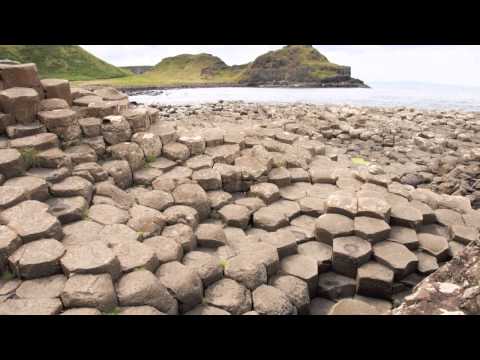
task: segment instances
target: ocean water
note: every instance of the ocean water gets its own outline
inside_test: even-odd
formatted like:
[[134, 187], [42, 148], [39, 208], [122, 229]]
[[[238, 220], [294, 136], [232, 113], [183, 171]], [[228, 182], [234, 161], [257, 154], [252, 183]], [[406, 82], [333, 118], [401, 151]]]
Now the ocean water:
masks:
[[355, 88], [334, 88], [330, 89], [312, 88], [243, 88], [239, 87], [223, 88], [202, 88], [180, 89], [148, 92], [144, 94], [130, 96], [130, 100], [145, 104], [164, 104], [177, 105], [211, 103], [221, 100], [228, 101], [240, 101], [256, 103], [303, 103], [323, 105], [327, 104], [361, 106], [390, 107], [403, 107], [432, 110], [443, 110], [480, 111], [480, 87], [466, 87], [454, 85], [439, 85], [412, 83], [369, 83], [371, 89]]

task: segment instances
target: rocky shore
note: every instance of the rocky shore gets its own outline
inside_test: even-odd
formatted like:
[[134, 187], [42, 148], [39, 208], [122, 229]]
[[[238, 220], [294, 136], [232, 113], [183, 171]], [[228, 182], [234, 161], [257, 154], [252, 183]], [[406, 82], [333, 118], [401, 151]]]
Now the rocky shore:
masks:
[[0, 315], [36, 314], [137, 315], [185, 314], [189, 315], [400, 314], [478, 314], [478, 271], [479, 212], [480, 117], [473, 113], [419, 111], [410, 109], [380, 109], [303, 105], [267, 105], [223, 102], [198, 106], [146, 106], [129, 104], [128, 96], [112, 88], [72, 89], [68, 81], [52, 79], [39, 80], [34, 64], [0, 66]]

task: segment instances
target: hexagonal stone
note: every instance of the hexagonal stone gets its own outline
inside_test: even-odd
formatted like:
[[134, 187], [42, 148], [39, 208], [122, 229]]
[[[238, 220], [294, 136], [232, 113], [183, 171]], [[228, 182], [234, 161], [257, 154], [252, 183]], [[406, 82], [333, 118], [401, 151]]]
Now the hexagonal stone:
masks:
[[332, 246], [334, 238], [339, 237], [353, 235], [354, 231], [354, 221], [348, 217], [343, 215], [337, 214], [324, 214], [317, 219], [315, 227], [315, 231], [316, 239], [321, 242], [325, 243]]
[[392, 293], [392, 288], [394, 277], [394, 273], [392, 270], [385, 266], [375, 262], [368, 262], [358, 268], [357, 283], [357, 289], [358, 293], [366, 296], [390, 299]]
[[353, 299], [343, 299], [336, 303], [332, 308], [329, 313], [329, 315], [380, 315], [381, 313], [374, 307], [362, 301]]
[[92, 241], [81, 245], [70, 246], [61, 260], [61, 263], [64, 273], [69, 276], [71, 274], [96, 274], [109, 273], [115, 281], [121, 273], [120, 264], [114, 253], [112, 251], [103, 241]]
[[386, 241], [375, 244], [373, 247], [374, 257], [377, 262], [390, 268], [395, 272], [395, 280], [399, 280], [414, 272], [418, 264], [418, 260], [414, 253], [411, 252], [408, 248], [401, 244], [389, 241]]
[[225, 233], [221, 225], [214, 224], [210, 224], [206, 223], [207, 224], [200, 224], [195, 233], [197, 240], [197, 244], [202, 247], [207, 247], [216, 248], [225, 245], [226, 241]]
[[306, 197], [308, 189], [312, 187], [310, 183], [294, 183], [294, 184], [283, 187], [280, 190], [280, 196], [284, 199], [294, 201], [298, 201]]
[[333, 169], [323, 168], [317, 167], [319, 168], [311, 168], [309, 171], [310, 176], [312, 181], [312, 183], [331, 184], [335, 185], [337, 181], [338, 177], [334, 174]]
[[415, 230], [409, 227], [397, 226], [392, 226], [388, 240], [399, 243], [405, 246], [410, 250], [416, 250], [419, 245], [417, 234]]
[[172, 194], [177, 205], [189, 206], [197, 210], [200, 220], [206, 219], [210, 213], [210, 207], [209, 203], [208, 198], [205, 192], [199, 185], [195, 184], [184, 184], [179, 186], [174, 190]]
[[262, 285], [255, 290], [252, 294], [253, 302], [253, 306], [255, 311], [262, 315], [292, 315], [296, 314], [296, 309], [290, 302], [287, 296], [280, 290], [272, 286], [266, 285]]
[[210, 305], [220, 308], [234, 315], [239, 315], [251, 310], [252, 308], [252, 299], [250, 291], [246, 287], [231, 279], [226, 279], [226, 278], [216, 282], [207, 288], [205, 292], [205, 302]]
[[81, 196], [75, 196], [77, 197], [55, 198], [51, 198], [46, 202], [49, 207], [49, 211], [52, 215], [56, 216], [61, 223], [64, 224], [82, 220], [84, 217], [88, 208], [87, 200]]
[[160, 281], [174, 296], [179, 302], [179, 308], [182, 313], [190, 310], [198, 304], [202, 302], [203, 292], [203, 285], [201, 280], [197, 273], [179, 262], [170, 262], [160, 266], [156, 273], [156, 274]]
[[342, 192], [338, 192], [329, 196], [325, 203], [327, 213], [334, 213], [346, 216], [350, 218], [354, 218], [357, 212], [358, 205], [356, 197], [347, 194]]
[[377, 309], [380, 313], [380, 315], [389, 315], [392, 308], [392, 302], [389, 300], [387, 300], [359, 295], [355, 295], [353, 299], [361, 301]]
[[198, 211], [191, 207], [182, 205], [178, 205], [167, 208], [163, 213], [169, 225], [178, 224], [184, 224], [190, 226], [191, 228], [195, 228], [198, 226], [199, 218]]
[[238, 249], [240, 254], [246, 254], [256, 261], [265, 265], [267, 272], [268, 276], [275, 274], [279, 268], [279, 259], [278, 252], [275, 247], [270, 244], [261, 242], [248, 242], [250, 243], [245, 243]]
[[417, 231], [419, 233], [426, 233], [434, 235], [441, 236], [446, 238], [450, 238], [449, 228], [438, 224], [430, 224], [426, 225], [421, 225]]
[[421, 274], [424, 275], [428, 275], [438, 270], [439, 266], [436, 257], [429, 254], [423, 251], [419, 251], [414, 254], [417, 256], [418, 260], [418, 267], [417, 271]]
[[88, 275], [77, 275], [77, 274], [70, 277], [67, 281], [61, 295], [62, 301], [67, 308], [74, 307], [89, 307], [96, 308], [102, 311], [110, 311], [116, 307], [117, 303], [117, 299], [112, 279], [110, 274]]
[[102, 228], [99, 234], [98, 239], [103, 241], [110, 247], [122, 242], [129, 241], [139, 241], [141, 238], [140, 234], [129, 227], [125, 225], [121, 224], [115, 224], [113, 225], [108, 225]]
[[185, 145], [180, 143], [174, 142], [163, 145], [163, 150], [162, 150], [164, 157], [170, 160], [175, 161], [183, 161], [187, 160], [190, 156], [190, 152], [189, 148]]
[[270, 183], [260, 183], [250, 187], [249, 196], [258, 197], [263, 200], [266, 204], [270, 204], [280, 199], [280, 191], [277, 185]]
[[332, 266], [335, 272], [347, 276], [354, 278], [356, 277], [358, 267], [368, 262], [372, 253], [372, 245], [367, 241], [355, 236], [349, 236], [347, 237], [340, 237], [333, 240], [333, 249]]
[[163, 236], [155, 236], [147, 239], [143, 241], [143, 244], [151, 248], [154, 252], [160, 264], [166, 263], [172, 261], [180, 261], [183, 256], [183, 251], [182, 247], [178, 242], [171, 238]]
[[310, 301], [308, 286], [306, 282], [296, 277], [288, 275], [279, 275], [281, 276], [276, 276], [269, 281], [269, 284], [283, 292], [291, 303], [296, 307], [299, 314], [308, 314], [308, 310]]
[[389, 222], [391, 208], [390, 204], [386, 201], [380, 198], [372, 197], [358, 196], [358, 208], [357, 215], [359, 216], [372, 217], [384, 220]]
[[198, 170], [212, 168], [214, 164], [213, 165], [213, 160], [210, 156], [206, 155], [199, 155], [192, 157], [186, 161], [185, 165], [193, 170]]
[[267, 280], [267, 273], [265, 265], [253, 258], [252, 258], [247, 254], [240, 254], [228, 260], [228, 262], [225, 267], [225, 276], [234, 280], [252, 290], [256, 288], [262, 284], [266, 284]]
[[302, 213], [311, 216], [318, 217], [324, 214], [326, 210], [326, 206], [325, 201], [324, 199], [315, 197], [308, 196], [299, 200], [298, 201]]
[[[249, 226], [251, 211], [247, 207], [233, 204], [230, 204], [225, 206], [221, 209], [218, 212], [221, 217], [222, 221], [226, 223], [226, 225], [240, 228], [245, 229]], [[262, 209], [258, 210], [261, 211]]]
[[151, 306], [164, 313], [172, 315], [178, 314], [178, 304], [176, 300], [162, 284], [158, 278], [150, 272], [146, 270], [138, 270], [133, 272], [126, 274], [120, 279], [116, 285], [116, 288], [119, 304], [123, 306]]
[[318, 288], [317, 292], [319, 296], [322, 296], [335, 301], [336, 300], [342, 298], [351, 297], [355, 294], [356, 290], [356, 282], [354, 279], [332, 272], [328, 272], [319, 275], [318, 280]]
[[215, 256], [208, 254], [204, 252], [197, 251], [193, 251], [186, 254], [183, 258], [182, 263], [189, 268], [197, 273], [202, 280], [204, 287], [207, 287], [211, 284], [219, 280], [223, 277], [223, 269], [218, 258]]
[[12, 87], [2, 91], [0, 91], [0, 107], [5, 113], [10, 114], [15, 121], [22, 124], [28, 124], [35, 121], [35, 117], [39, 109], [39, 103], [40, 99], [39, 94], [35, 89], [24, 87]]
[[360, 237], [373, 243], [376, 243], [387, 239], [389, 235], [390, 231], [390, 227], [384, 220], [367, 217], [356, 217], [354, 221], [354, 229], [355, 235]]
[[260, 199], [255, 197], [251, 198], [252, 197], [248, 197], [246, 198], [242, 198], [235, 201], [235, 204], [247, 207], [251, 212], [254, 212], [261, 208], [266, 206], [266, 204]]
[[23, 175], [25, 171], [25, 163], [24, 159], [19, 151], [15, 149], [0, 149], [0, 172], [6, 179], [10, 178]]
[[83, 316], [103, 315], [102, 314], [98, 309], [90, 308], [72, 308], [74, 309], [69, 309], [61, 313], [60, 315]]
[[436, 218], [434, 210], [428, 205], [420, 201], [416, 200], [412, 200], [409, 204], [410, 206], [415, 208], [421, 212], [423, 217], [423, 224], [431, 224], [436, 222]]
[[50, 299], [44, 298], [42, 299], [10, 299], [0, 304], [0, 315], [30, 315], [28, 316], [37, 315], [55, 315], [60, 313], [62, 309], [62, 302], [58, 299]]
[[48, 186], [46, 181], [37, 177], [31, 176], [22, 176], [7, 180], [3, 185], [8, 186], [18, 187], [24, 190], [26, 195], [27, 199], [31, 200], [44, 201], [49, 198]]
[[14, 273], [19, 277], [27, 279], [31, 279], [43, 277], [55, 274], [61, 272], [60, 264], [60, 260], [65, 253], [65, 248], [60, 242], [54, 239], [44, 239], [31, 242], [23, 245], [19, 248], [8, 258], [9, 264]]
[[419, 244], [419, 248], [438, 258], [436, 259], [441, 262], [446, 261], [450, 258], [448, 241], [445, 237], [424, 233], [420, 233], [418, 236]]
[[43, 298], [55, 298], [60, 297], [65, 285], [67, 278], [63, 275], [55, 275], [46, 277], [23, 281], [17, 289], [15, 293], [18, 298], [30, 298], [34, 299]]
[[10, 255], [22, 245], [22, 241], [21, 240], [16, 233], [6, 226], [0, 225], [0, 271], [3, 271], [7, 263], [7, 260]]
[[331, 309], [335, 304], [335, 302], [329, 300], [324, 298], [319, 297], [312, 299], [312, 300], [309, 305], [309, 314], [312, 315], [328, 315], [328, 314]]
[[213, 306], [203, 305], [199, 305], [192, 309], [192, 310], [185, 313], [184, 315], [192, 315], [201, 316], [205, 315], [210, 316], [220, 316], [231, 315], [230, 313], [226, 311]]
[[464, 245], [467, 245], [471, 243], [479, 240], [479, 232], [477, 228], [470, 226], [456, 225], [450, 226], [450, 240], [458, 242]]
[[317, 241], [309, 241], [298, 245], [298, 253], [302, 255], [310, 257], [316, 260], [318, 265], [318, 272], [323, 273], [329, 270], [331, 266], [332, 262], [333, 250], [331, 246]]
[[49, 149], [53, 147], [59, 147], [59, 140], [56, 134], [50, 133], [42, 133], [35, 135], [29, 136], [16, 139], [10, 140], [10, 148], [16, 149], [20, 151], [29, 149], [33, 149], [36, 151], [41, 151]]
[[23, 201], [26, 200], [26, 191], [20, 187], [8, 186], [0, 186], [0, 212], [10, 207], [14, 206]]
[[409, 205], [394, 205], [391, 210], [390, 219], [390, 223], [393, 225], [408, 227], [416, 229], [423, 223], [423, 215], [421, 211]]
[[261, 241], [268, 243], [274, 246], [277, 250], [280, 258], [283, 258], [287, 256], [297, 254], [297, 244], [295, 235], [291, 232], [287, 230], [282, 229], [274, 232], [267, 233], [261, 236]]
[[456, 225], [464, 225], [462, 215], [455, 211], [448, 209], [439, 209], [435, 210], [435, 215], [438, 223], [446, 227]]
[[63, 245], [67, 247], [73, 245], [77, 245], [100, 240], [100, 236], [99, 235], [103, 228], [103, 226], [95, 222], [91, 221], [78, 221], [64, 226], [63, 229], [65, 235], [62, 241]]
[[128, 162], [124, 160], [114, 160], [105, 162], [102, 166], [107, 173], [114, 179], [115, 185], [122, 189], [126, 189], [130, 187], [133, 182], [133, 176], [132, 171]]
[[130, 218], [129, 213], [114, 206], [103, 204], [91, 206], [88, 212], [88, 218], [103, 225], [121, 224], [125, 224]]
[[281, 213], [283, 214], [290, 220], [294, 218], [299, 215], [301, 211], [299, 206], [297, 202], [293, 201], [285, 200], [280, 200], [276, 202], [268, 206], [268, 207], [271, 211]]
[[141, 233], [146, 238], [155, 235], [159, 235], [164, 227], [166, 223], [166, 218], [161, 212], [151, 208], [139, 205], [136, 205], [129, 209], [130, 220], [127, 223], [127, 225], [136, 231]]
[[144, 154], [146, 159], [155, 159], [161, 155], [163, 145], [161, 141], [159, 136], [152, 133], [146, 132], [136, 132], [132, 137], [132, 142], [137, 143], [141, 148]]
[[146, 269], [152, 272], [156, 270], [159, 265], [159, 261], [153, 249], [146, 245], [137, 241], [127, 240], [111, 245], [112, 250], [120, 262], [121, 272], [128, 272], [140, 268]]
[[283, 167], [279, 167], [281, 168], [275, 168], [270, 171], [268, 175], [268, 178], [270, 182], [278, 186], [278, 187], [282, 187], [290, 185], [291, 181], [291, 176], [289, 170]]
[[136, 316], [149, 316], [168, 315], [164, 313], [159, 311], [153, 307], [151, 306], [132, 306], [128, 307], [122, 307], [120, 310], [119, 315]]
[[197, 243], [196, 238], [191, 227], [185, 224], [181, 223], [165, 227], [162, 233], [162, 236], [170, 238], [174, 240], [181, 245], [184, 252], [188, 252], [193, 250], [197, 247]]
[[222, 189], [222, 181], [220, 173], [213, 169], [207, 168], [203, 169], [193, 172], [192, 179], [196, 181], [205, 191], [214, 190]]
[[281, 272], [284, 274], [295, 276], [307, 282], [309, 288], [309, 292], [311, 296], [315, 295], [318, 284], [318, 267], [317, 262], [312, 258], [302, 255], [291, 255], [281, 260], [280, 264]]

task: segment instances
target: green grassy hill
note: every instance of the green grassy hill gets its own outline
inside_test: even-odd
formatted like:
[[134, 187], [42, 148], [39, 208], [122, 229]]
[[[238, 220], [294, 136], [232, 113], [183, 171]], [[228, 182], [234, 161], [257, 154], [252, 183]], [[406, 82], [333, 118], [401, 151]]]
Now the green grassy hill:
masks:
[[350, 68], [331, 63], [327, 58], [310, 45], [290, 45], [278, 50], [267, 53], [257, 58], [254, 62], [243, 65], [229, 66], [219, 58], [208, 54], [191, 55], [187, 54], [166, 58], [151, 69], [141, 74], [102, 81], [95, 81], [84, 83], [86, 85], [108, 85], [120, 87], [170, 87], [216, 85], [278, 86], [310, 85], [315, 86], [321, 86], [326, 84], [348, 86], [363, 86], [363, 82], [350, 78]]
[[36, 63], [41, 78], [60, 78], [72, 80], [86, 80], [107, 79], [127, 76], [132, 74], [130, 71], [118, 68], [96, 57], [77, 45], [0, 45], [0, 59], [8, 59], [18, 61], [22, 63]]

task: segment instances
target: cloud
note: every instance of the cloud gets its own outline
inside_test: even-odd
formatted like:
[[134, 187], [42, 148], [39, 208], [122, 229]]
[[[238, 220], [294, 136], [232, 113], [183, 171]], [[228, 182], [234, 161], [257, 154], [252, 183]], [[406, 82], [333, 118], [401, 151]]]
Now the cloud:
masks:
[[[409, 81], [480, 86], [480, 46], [449, 46], [397, 45], [314, 45], [318, 50], [328, 57], [330, 61], [343, 65], [348, 65], [352, 67], [352, 75], [367, 82], [388, 82]], [[110, 63], [118, 66], [139, 65], [155, 65], [164, 58], [184, 53], [198, 54], [203, 53], [209, 53], [220, 57], [229, 65], [248, 63], [258, 56], [268, 51], [279, 49], [283, 45], [81, 45], [88, 51]]]

